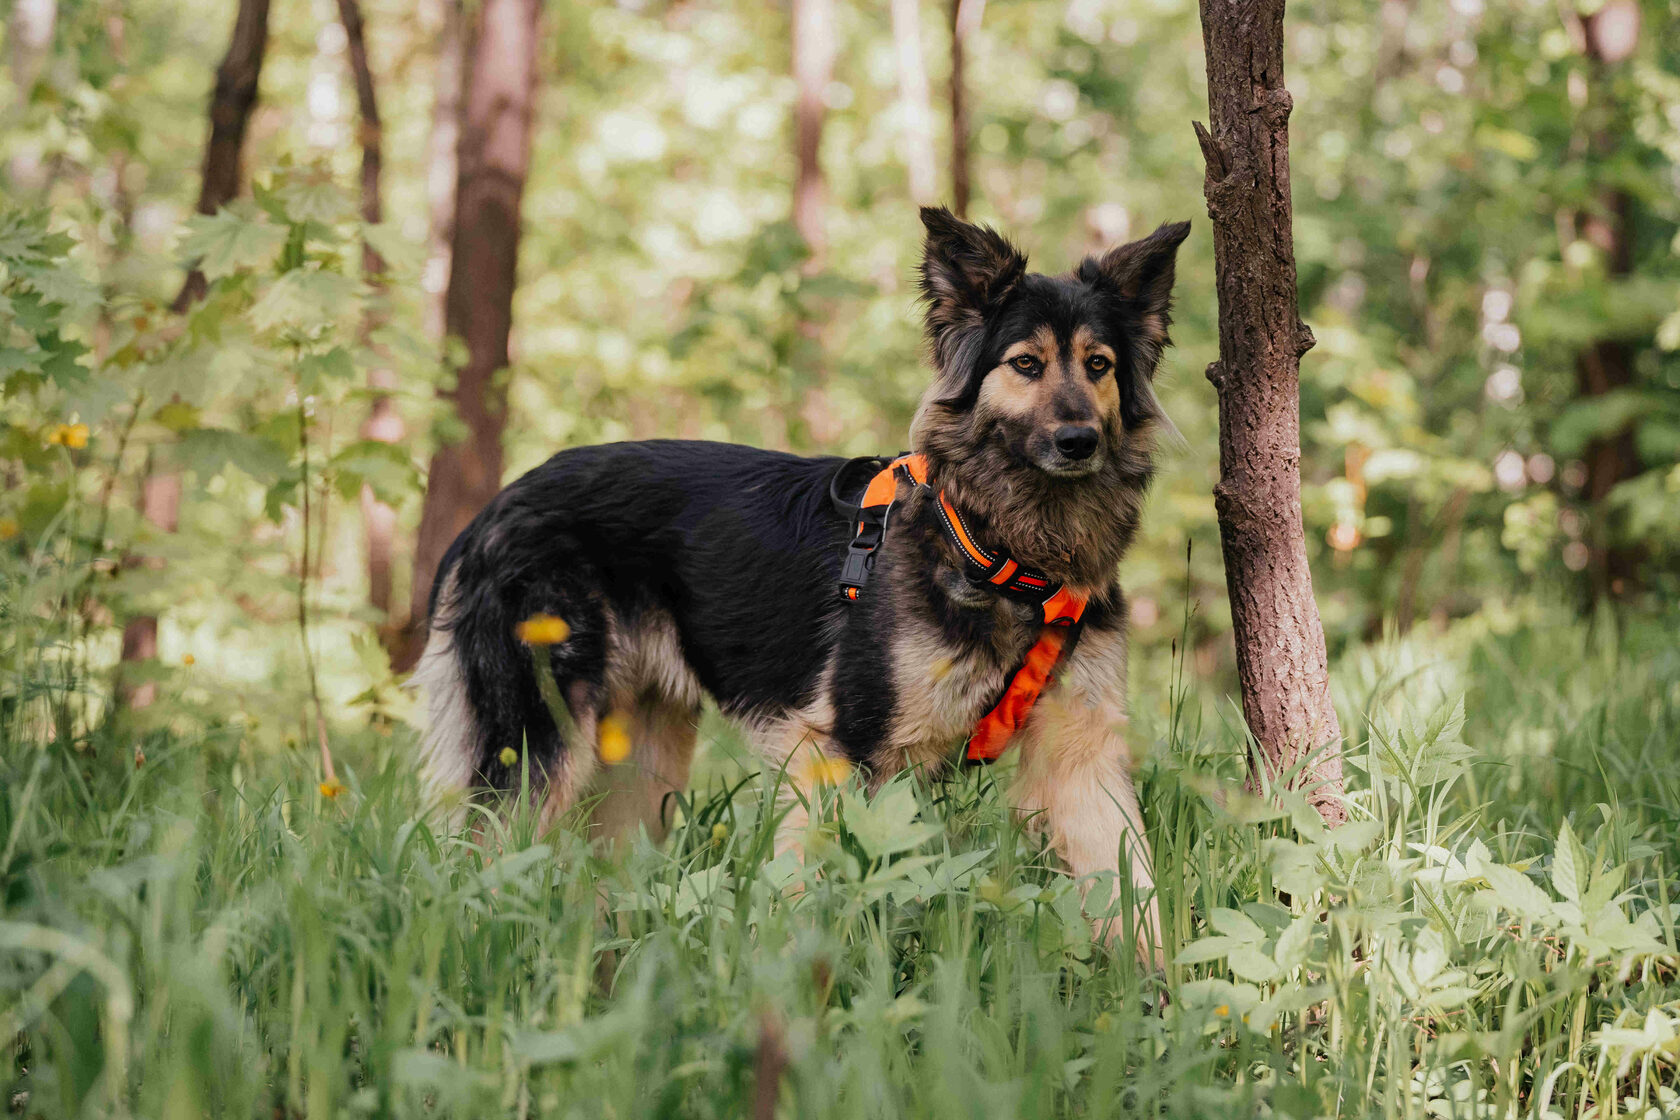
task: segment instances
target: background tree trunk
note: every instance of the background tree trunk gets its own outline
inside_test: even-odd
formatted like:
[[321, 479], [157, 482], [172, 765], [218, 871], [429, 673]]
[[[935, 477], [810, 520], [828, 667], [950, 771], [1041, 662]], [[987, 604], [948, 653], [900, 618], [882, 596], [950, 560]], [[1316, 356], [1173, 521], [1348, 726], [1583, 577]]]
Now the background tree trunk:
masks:
[[[358, 0], [338, 0], [339, 17], [346, 33], [348, 57], [358, 103], [360, 144], [362, 152], [360, 179], [360, 212], [365, 221], [376, 224], [382, 220], [381, 176], [382, 158], [382, 125]], [[392, 624], [393, 576], [393, 545], [397, 512], [376, 496], [371, 486], [364, 484], [360, 496], [365, 542], [370, 605], [385, 618], [378, 631], [387, 651], [395, 650], [398, 633]], [[369, 415], [360, 430], [363, 438], [395, 445], [406, 436], [405, 424], [389, 393], [396, 388], [395, 372], [378, 362], [369, 369], [368, 380], [373, 394]], [[376, 290], [363, 319], [361, 334], [363, 345], [371, 348], [384, 317], [379, 298], [383, 291], [385, 263], [371, 245], [364, 243], [362, 272]]]
[[521, 201], [528, 170], [537, 76], [539, 0], [483, 0], [467, 58], [446, 315], [447, 334], [464, 339], [467, 357], [453, 388], [442, 392], [468, 430], [464, 441], [439, 447], [431, 462], [416, 548], [410, 619], [398, 668], [412, 667], [423, 648], [431, 586], [439, 563], [450, 542], [500, 489], [507, 392], [503, 371], [508, 367], [513, 297], [517, 276]]
[[920, 0], [891, 0], [892, 29], [896, 52], [899, 97], [904, 123], [904, 154], [911, 198], [918, 206], [933, 204], [937, 191], [929, 91], [920, 32]]
[[1300, 496], [1299, 357], [1314, 344], [1311, 333], [1299, 319], [1286, 127], [1292, 103], [1283, 81], [1283, 0], [1201, 0], [1212, 131], [1196, 126], [1206, 162], [1205, 192], [1213, 228], [1219, 311], [1220, 358], [1206, 372], [1218, 392], [1221, 478], [1215, 489], [1245, 717], [1261, 748], [1259, 763], [1274, 776], [1295, 766], [1309, 753], [1320, 752], [1295, 783], [1315, 786], [1309, 797], [1329, 824], [1346, 819], [1337, 797], [1342, 791], [1341, 733], [1330, 694], [1326, 647], [1307, 560]]
[[[1636, 589], [1640, 559], [1639, 549], [1613, 542], [1606, 499], [1617, 484], [1640, 473], [1641, 465], [1632, 422], [1618, 431], [1592, 440], [1585, 450], [1586, 483], [1584, 497], [1590, 508], [1587, 573], [1591, 600], [1623, 597]], [[1608, 160], [1616, 151], [1618, 131], [1609, 107], [1617, 103], [1608, 91], [1611, 69], [1627, 61], [1637, 50], [1641, 21], [1639, 5], [1632, 0], [1610, 0], [1589, 16], [1579, 17], [1578, 32], [1591, 69], [1586, 117], [1591, 125], [1585, 142], [1591, 156]], [[1613, 185], [1601, 191], [1597, 208], [1578, 217], [1579, 234], [1603, 254], [1607, 274], [1619, 281], [1634, 273], [1634, 198], [1624, 189]], [[1602, 396], [1635, 383], [1634, 346], [1631, 340], [1605, 337], [1584, 348], [1576, 357], [1577, 393], [1580, 397]]]
[[[257, 100], [262, 67], [268, 39], [269, 0], [240, 0], [229, 48], [217, 72], [209, 107], [210, 129], [204, 158], [201, 188], [196, 213], [210, 216], [238, 195], [241, 183], [243, 146], [248, 123]], [[204, 275], [194, 267], [173, 303], [176, 313], [184, 312], [204, 295], [207, 287]]]
[[429, 214], [427, 258], [423, 283], [427, 292], [426, 327], [441, 345], [445, 337], [445, 308], [454, 218], [464, 61], [465, 17], [461, 0], [439, 0], [440, 23], [436, 38], [433, 120], [428, 141], [426, 182]]
[[820, 160], [820, 143], [826, 115], [826, 90], [832, 79], [835, 54], [835, 28], [833, 0], [792, 0], [792, 67], [797, 91], [795, 112], [797, 171], [793, 210], [794, 224], [810, 252], [807, 272], [820, 271], [827, 246], [824, 209], [826, 191]]
[[983, 16], [985, 0], [951, 0], [951, 40], [950, 101], [952, 132], [951, 163], [952, 195], [952, 210], [959, 217], [966, 218], [971, 201], [970, 112], [966, 90], [966, 69], [968, 57]]
[[[211, 216], [238, 195], [241, 186], [243, 146], [249, 120], [256, 103], [268, 36], [269, 0], [240, 0], [228, 50], [217, 71], [209, 106], [210, 127], [204, 156], [201, 186], [196, 213]], [[141, 513], [146, 522], [166, 534], [178, 530], [182, 478], [176, 470], [149, 471], [142, 485]], [[125, 626], [121, 650], [123, 663], [150, 660], [157, 656], [158, 618], [144, 613], [130, 618]], [[208, 286], [202, 271], [191, 269], [171, 308], [182, 314], [205, 295]], [[131, 688], [124, 686], [118, 695], [129, 708], [145, 708], [155, 697], [155, 685], [144, 684]]]

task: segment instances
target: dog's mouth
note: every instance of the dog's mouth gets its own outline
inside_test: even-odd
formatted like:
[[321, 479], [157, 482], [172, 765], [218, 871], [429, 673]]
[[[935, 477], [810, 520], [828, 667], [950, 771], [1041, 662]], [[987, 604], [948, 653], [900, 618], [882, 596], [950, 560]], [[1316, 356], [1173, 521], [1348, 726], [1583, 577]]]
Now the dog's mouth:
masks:
[[1048, 453], [1031, 457], [1032, 464], [1044, 473], [1052, 477], [1071, 480], [1086, 478], [1099, 473], [1103, 465], [1104, 454], [1099, 450], [1084, 458], [1073, 458], [1051, 449]]

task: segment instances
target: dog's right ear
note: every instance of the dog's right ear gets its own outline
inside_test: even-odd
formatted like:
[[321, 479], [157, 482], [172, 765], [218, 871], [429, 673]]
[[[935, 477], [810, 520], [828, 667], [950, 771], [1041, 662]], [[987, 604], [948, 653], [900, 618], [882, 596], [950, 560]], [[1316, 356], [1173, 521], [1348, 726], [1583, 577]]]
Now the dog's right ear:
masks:
[[986, 316], [1000, 308], [1025, 273], [1027, 260], [1024, 254], [996, 231], [960, 220], [944, 207], [923, 207], [919, 213], [927, 232], [921, 269], [921, 292], [927, 303], [926, 326], [937, 366], [942, 375], [959, 378], [967, 376], [955, 359], [966, 350], [977, 348], [978, 340], [965, 347], [962, 343], [983, 328]]

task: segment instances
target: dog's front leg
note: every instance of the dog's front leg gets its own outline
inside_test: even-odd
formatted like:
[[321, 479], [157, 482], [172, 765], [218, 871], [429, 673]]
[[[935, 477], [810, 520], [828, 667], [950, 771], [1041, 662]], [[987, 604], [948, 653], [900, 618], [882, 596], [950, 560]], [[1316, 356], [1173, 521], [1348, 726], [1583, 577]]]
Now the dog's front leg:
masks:
[[[1131, 755], [1125, 739], [1123, 706], [1112, 696], [1094, 695], [1079, 679], [1086, 674], [1071, 671], [1062, 684], [1042, 694], [1026, 726], [1018, 735], [1021, 754], [1016, 784], [1011, 792], [1011, 803], [1033, 828], [1040, 829], [1088, 895], [1093, 875], [1106, 871], [1115, 875], [1114, 899], [1121, 898], [1120, 874], [1129, 876], [1136, 902], [1131, 917], [1140, 959], [1160, 970], [1164, 964], [1151, 856], [1131, 773]], [[1108, 943], [1123, 932], [1128, 917], [1123, 911], [1092, 917], [1097, 935]]]

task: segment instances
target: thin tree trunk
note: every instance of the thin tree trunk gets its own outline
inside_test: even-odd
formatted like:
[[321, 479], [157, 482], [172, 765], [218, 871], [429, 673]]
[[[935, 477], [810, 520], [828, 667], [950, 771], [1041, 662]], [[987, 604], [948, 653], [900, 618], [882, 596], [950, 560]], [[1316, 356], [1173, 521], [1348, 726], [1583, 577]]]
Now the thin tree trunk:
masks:
[[[238, 194], [241, 185], [243, 146], [249, 120], [256, 103], [268, 36], [269, 0], [240, 0], [228, 50], [217, 71], [208, 111], [210, 123], [196, 213], [211, 216]], [[178, 528], [182, 479], [177, 471], [149, 472], [143, 484], [142, 517], [162, 532], [173, 533]], [[158, 618], [154, 615], [136, 615], [125, 624], [121, 657], [123, 662], [150, 660], [157, 656]], [[193, 268], [173, 303], [173, 311], [183, 314], [208, 291], [203, 273]], [[155, 687], [148, 684], [121, 691], [124, 702], [135, 710], [149, 705], [155, 697]]]
[[[268, 35], [269, 0], [240, 0], [229, 48], [217, 72], [209, 107], [210, 129], [204, 158], [201, 189], [196, 210], [200, 215], [212, 215], [238, 195], [241, 183], [243, 146], [248, 123], [257, 100]], [[203, 297], [207, 288], [203, 273], [193, 268], [174, 302], [173, 309], [179, 314]]]
[[483, 0], [468, 55], [446, 313], [448, 334], [465, 340], [467, 362], [458, 370], [455, 388], [442, 392], [468, 430], [463, 442], [441, 446], [432, 459], [417, 541], [410, 622], [399, 668], [412, 667], [424, 647], [426, 620], [434, 574], [450, 542], [500, 489], [507, 389], [501, 373], [507, 368], [520, 234], [521, 201], [528, 169], [537, 78], [536, 54], [540, 0]]
[[971, 203], [970, 110], [966, 86], [967, 60], [983, 16], [985, 0], [951, 0], [951, 43], [950, 100], [952, 131], [951, 168], [953, 210], [958, 217], [966, 217]]
[[892, 27], [896, 50], [899, 96], [904, 123], [904, 154], [911, 198], [919, 206], [935, 202], [936, 182], [929, 89], [922, 49], [919, 0], [891, 0]]
[[437, 36], [433, 118], [427, 153], [427, 192], [429, 212], [428, 249], [424, 280], [429, 296], [426, 307], [426, 329], [441, 343], [445, 336], [446, 281], [449, 274], [451, 243], [454, 217], [464, 60], [465, 16], [461, 0], [440, 0], [441, 24]]
[[[1315, 755], [1296, 780], [1328, 824], [1344, 821], [1339, 725], [1330, 694], [1326, 646], [1307, 561], [1300, 495], [1299, 360], [1315, 341], [1298, 314], [1288, 157], [1288, 118], [1293, 104], [1283, 80], [1283, 0], [1201, 0], [1212, 132], [1195, 125], [1207, 165], [1204, 190], [1212, 220], [1219, 310], [1220, 357], [1206, 372], [1217, 391], [1220, 423], [1220, 478], [1215, 493], [1230, 598], [1244, 713], [1268, 776], [1277, 776]], [[1258, 788], [1261, 773], [1256, 768], [1250, 784]]]
[[[163, 533], [174, 533], [178, 528], [181, 497], [180, 475], [174, 472], [162, 473], [148, 472], [142, 483], [141, 512], [144, 519]], [[125, 663], [152, 661], [158, 657], [158, 618], [154, 615], [141, 615], [130, 618], [124, 628], [121, 646], [121, 660]], [[137, 710], [147, 707], [156, 699], [156, 682], [121, 682], [119, 697], [126, 707]], [[154, 559], [144, 562], [149, 565], [161, 567], [163, 561]]]
[[833, 0], [793, 0], [792, 21], [792, 64], [797, 93], [795, 111], [797, 171], [793, 211], [794, 224], [809, 251], [807, 272], [819, 271], [827, 248], [825, 220], [825, 184], [819, 156], [826, 111], [825, 95], [832, 78], [835, 56]]
[[[1585, 497], [1591, 508], [1587, 573], [1592, 599], [1620, 598], [1632, 592], [1637, 584], [1640, 553], [1636, 547], [1612, 543], [1606, 500], [1617, 484], [1638, 474], [1641, 468], [1632, 422], [1617, 432], [1591, 440], [1584, 454], [1586, 477]], [[1608, 97], [1609, 69], [1626, 61], [1636, 51], [1640, 29], [1640, 8], [1631, 0], [1610, 0], [1592, 15], [1580, 18], [1580, 37], [1591, 66], [1594, 128], [1586, 143], [1592, 158], [1607, 161], [1613, 156], [1618, 131], [1607, 118], [1604, 100]], [[1581, 215], [1578, 223], [1583, 237], [1603, 253], [1610, 278], [1622, 280], [1633, 273], [1633, 197], [1624, 189], [1610, 186], [1601, 193], [1598, 211]], [[1628, 339], [1600, 338], [1579, 353], [1576, 360], [1578, 397], [1599, 397], [1634, 384], [1635, 347]]]
[[[372, 224], [382, 221], [381, 175], [382, 165], [382, 129], [375, 84], [367, 49], [359, 0], [338, 0], [339, 17], [346, 33], [349, 63], [356, 91], [360, 122], [359, 137], [362, 153], [360, 177], [360, 213], [365, 221]], [[398, 634], [392, 624], [393, 586], [393, 546], [396, 518], [395, 510], [376, 496], [371, 486], [364, 484], [360, 496], [365, 542], [370, 605], [385, 619], [378, 630], [388, 651], [394, 649]], [[376, 362], [367, 375], [373, 398], [368, 416], [361, 429], [362, 438], [392, 444], [400, 443], [406, 435], [405, 424], [389, 393], [397, 387], [394, 370]], [[385, 263], [371, 245], [364, 242], [362, 271], [374, 289], [375, 298], [370, 301], [361, 326], [362, 344], [370, 348], [385, 316], [379, 300], [383, 293]]]

